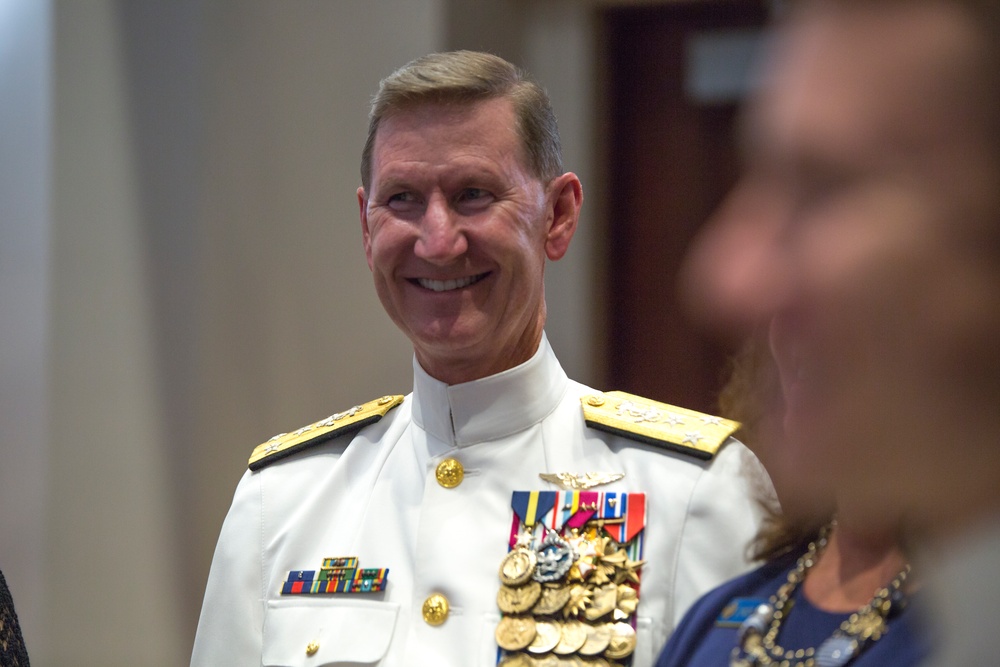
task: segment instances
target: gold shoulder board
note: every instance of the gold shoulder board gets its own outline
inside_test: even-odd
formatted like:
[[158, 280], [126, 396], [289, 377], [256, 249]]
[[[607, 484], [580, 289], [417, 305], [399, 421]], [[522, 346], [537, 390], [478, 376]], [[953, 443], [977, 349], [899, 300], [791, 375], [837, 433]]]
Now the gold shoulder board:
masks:
[[589, 427], [686, 454], [705, 460], [711, 459], [730, 435], [741, 426], [737, 422], [658, 402], [619, 391], [590, 394], [580, 398], [586, 423]]
[[332, 415], [322, 420], [289, 433], [283, 433], [275, 436], [255, 448], [249, 460], [249, 469], [256, 471], [276, 461], [335, 437], [356, 431], [379, 420], [392, 409], [402, 403], [404, 397], [400, 395], [388, 395], [380, 398]]

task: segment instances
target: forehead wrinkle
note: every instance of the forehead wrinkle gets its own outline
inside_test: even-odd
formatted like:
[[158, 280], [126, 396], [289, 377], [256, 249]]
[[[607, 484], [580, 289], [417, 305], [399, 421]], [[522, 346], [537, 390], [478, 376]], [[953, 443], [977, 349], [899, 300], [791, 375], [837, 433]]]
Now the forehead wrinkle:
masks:
[[[505, 130], [505, 140], [520, 169], [530, 172], [525, 148], [519, 129], [513, 101], [506, 98], [490, 98], [469, 103], [423, 102], [402, 108], [384, 118], [376, 135], [372, 154], [376, 154], [388, 132], [411, 136], [414, 143], [425, 141], [428, 135], [441, 134], [441, 140], [434, 145], [445, 149], [466, 145], [474, 156], [477, 148], [487, 148], [480, 139], [484, 129], [492, 130], [501, 125]], [[489, 116], [488, 121], [484, 121], [483, 116]]]
[[456, 157], [440, 164], [429, 164], [421, 160], [394, 161], [381, 170], [377, 170], [372, 186], [377, 189], [410, 188], [424, 189], [439, 186], [446, 191], [472, 186], [499, 189], [504, 181], [519, 178], [511, 174], [502, 164], [471, 153], [468, 160], [463, 157]]

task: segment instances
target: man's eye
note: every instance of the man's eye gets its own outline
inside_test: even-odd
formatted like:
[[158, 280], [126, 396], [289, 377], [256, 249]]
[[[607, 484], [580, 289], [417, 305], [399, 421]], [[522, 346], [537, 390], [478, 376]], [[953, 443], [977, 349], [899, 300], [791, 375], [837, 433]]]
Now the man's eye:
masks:
[[477, 213], [489, 207], [493, 202], [493, 193], [482, 188], [466, 188], [459, 193], [454, 205], [456, 209], [464, 213], [469, 214]]
[[386, 203], [387, 207], [396, 211], [403, 212], [413, 210], [419, 203], [418, 197], [411, 192], [400, 192], [392, 195], [387, 198]]
[[462, 201], [475, 201], [478, 199], [484, 199], [490, 196], [489, 191], [482, 188], [465, 188], [459, 198]]
[[388, 199], [387, 202], [391, 204], [394, 203], [402, 203], [411, 202], [415, 201], [415, 197], [411, 193], [407, 192], [402, 192], [391, 195]]

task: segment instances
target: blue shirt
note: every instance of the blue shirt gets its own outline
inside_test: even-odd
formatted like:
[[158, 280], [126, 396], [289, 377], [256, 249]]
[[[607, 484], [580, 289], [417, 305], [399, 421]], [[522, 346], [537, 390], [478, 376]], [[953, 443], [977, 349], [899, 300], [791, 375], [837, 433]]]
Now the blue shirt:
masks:
[[[729, 667], [732, 650], [737, 646], [737, 628], [717, 623], [721, 612], [737, 598], [758, 598], [764, 603], [786, 581], [789, 571], [794, 568], [799, 554], [795, 553], [774, 560], [753, 571], [726, 583], [704, 595], [686, 614], [660, 655], [655, 667]], [[878, 641], [869, 644], [861, 654], [848, 664], [852, 667], [874, 667], [881, 666], [904, 667], [920, 664], [927, 655], [929, 648], [910, 604], [898, 614], [889, 619], [888, 630]], [[782, 624], [777, 643], [786, 649], [817, 647], [834, 632], [849, 615], [824, 611], [813, 606], [803, 595], [800, 585], [793, 595], [794, 604]]]

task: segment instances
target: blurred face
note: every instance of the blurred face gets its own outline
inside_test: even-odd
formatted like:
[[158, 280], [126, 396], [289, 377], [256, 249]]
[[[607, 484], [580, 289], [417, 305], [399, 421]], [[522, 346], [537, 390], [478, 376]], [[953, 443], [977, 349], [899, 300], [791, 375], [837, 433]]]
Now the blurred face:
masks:
[[[799, 18], [779, 41], [769, 72], [768, 86], [749, 116], [747, 172], [692, 253], [688, 276], [691, 300], [719, 324], [741, 328], [768, 321], [770, 345], [779, 370], [787, 453], [805, 480], [833, 479], [841, 496], [869, 507], [923, 507], [942, 502], [937, 493], [969, 474], [952, 472], [981, 457], [981, 444], [953, 442], [985, 409], [995, 413], [1000, 328], [996, 231], [998, 175], [967, 72], [976, 35], [960, 15], [930, 4], [908, 7], [818, 10]], [[942, 455], [957, 466], [941, 466]]]
[[380, 299], [391, 318], [412, 341], [418, 361], [429, 374], [452, 385], [503, 371], [527, 360], [537, 350], [545, 318], [543, 278], [545, 259], [561, 259], [574, 232], [582, 196], [578, 178], [566, 173], [545, 185], [526, 170], [511, 103], [500, 98], [463, 106], [428, 104], [393, 114], [383, 120], [375, 141], [370, 192], [358, 191], [365, 251]]

